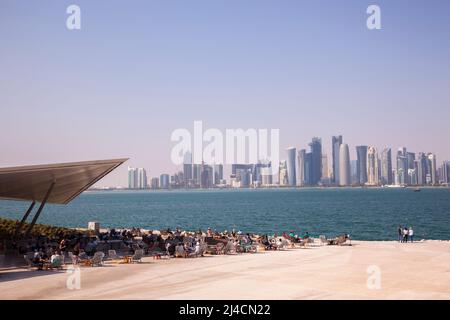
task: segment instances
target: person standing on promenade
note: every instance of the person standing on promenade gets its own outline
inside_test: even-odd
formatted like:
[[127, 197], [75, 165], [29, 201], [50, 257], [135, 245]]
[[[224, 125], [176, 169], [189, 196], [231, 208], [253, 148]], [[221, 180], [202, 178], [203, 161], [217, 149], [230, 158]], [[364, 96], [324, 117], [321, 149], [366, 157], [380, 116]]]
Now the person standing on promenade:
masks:
[[413, 242], [413, 238], [414, 234], [412, 227], [409, 227], [408, 234], [409, 237], [410, 239], [411, 244]]
[[403, 242], [406, 243], [408, 242], [408, 236], [409, 232], [407, 228], [405, 227], [404, 226], [403, 233]]
[[60, 243], [59, 246], [59, 250], [61, 253], [61, 255], [64, 262], [65, 254], [65, 253], [67, 249], [67, 242], [65, 238], [63, 238]]
[[403, 237], [402, 232], [402, 228], [400, 225], [398, 228], [398, 241], [401, 242], [402, 242]]

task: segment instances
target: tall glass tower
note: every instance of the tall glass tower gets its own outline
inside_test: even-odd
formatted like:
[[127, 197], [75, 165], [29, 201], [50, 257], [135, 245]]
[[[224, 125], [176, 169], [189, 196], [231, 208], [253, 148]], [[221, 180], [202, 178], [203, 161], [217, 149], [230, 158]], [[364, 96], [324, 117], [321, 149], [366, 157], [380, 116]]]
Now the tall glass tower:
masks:
[[350, 186], [351, 184], [350, 163], [349, 148], [347, 144], [341, 144], [340, 146], [339, 161], [339, 185], [342, 186]]
[[302, 149], [298, 151], [297, 160], [297, 171], [296, 169], [297, 175], [297, 185], [302, 186], [304, 186], [306, 183], [306, 177], [305, 168], [306, 162], [305, 164], [306, 158], [306, 150], [304, 149]]
[[450, 181], [450, 162], [446, 161], [444, 161], [442, 165], [441, 174], [442, 175], [441, 179], [443, 183], [448, 184]]
[[321, 139], [316, 137], [314, 137], [309, 145], [311, 149], [312, 164], [311, 179], [312, 179], [311, 184], [314, 185], [318, 185], [321, 180], [322, 176], [322, 146]]
[[287, 149], [287, 171], [288, 185], [291, 186], [296, 186], [296, 149], [295, 147], [291, 147]]
[[138, 187], [138, 168], [128, 167], [128, 188], [131, 189], [137, 189]]
[[340, 136], [333, 136], [332, 139], [332, 171], [331, 182], [334, 183], [338, 184], [339, 182], [339, 162], [340, 146], [343, 142], [342, 135], [338, 135]]
[[364, 185], [367, 181], [367, 151], [368, 147], [366, 146], [358, 146], [356, 147], [357, 157], [357, 165], [356, 169], [357, 173], [356, 172], [357, 179], [357, 183], [361, 185]]
[[137, 183], [137, 188], [142, 189], [146, 189], [148, 185], [147, 178], [146, 170], [143, 168], [137, 168], [137, 174], [138, 178]]
[[366, 182], [370, 185], [375, 186], [379, 184], [379, 178], [378, 161], [378, 157], [377, 152], [375, 147], [370, 147], [368, 148], [367, 157], [367, 170], [368, 182]]
[[417, 174], [418, 184], [420, 185], [424, 185], [427, 183], [428, 167], [428, 161], [427, 156], [423, 152], [419, 153], [417, 163], [418, 170]]
[[183, 169], [184, 183], [185, 187], [189, 187], [192, 184], [193, 174], [192, 156], [191, 152], [187, 152], [184, 154]]
[[433, 185], [437, 185], [437, 174], [436, 159], [436, 155], [432, 153], [429, 153], [428, 156], [429, 175], [429, 184]]
[[392, 163], [392, 159], [391, 150], [390, 148], [386, 148], [382, 150], [381, 161], [381, 183], [384, 185], [391, 185], [393, 184]]
[[403, 147], [398, 150], [397, 155], [397, 168], [398, 182], [400, 185], [404, 185], [408, 184], [408, 160], [407, 155], [406, 148]]

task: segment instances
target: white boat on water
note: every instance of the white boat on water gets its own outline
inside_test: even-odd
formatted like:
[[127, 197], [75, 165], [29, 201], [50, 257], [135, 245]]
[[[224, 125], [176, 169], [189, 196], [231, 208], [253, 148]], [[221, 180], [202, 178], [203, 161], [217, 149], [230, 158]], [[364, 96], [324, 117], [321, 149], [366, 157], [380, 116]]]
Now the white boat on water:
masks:
[[404, 185], [386, 185], [383, 187], [390, 188], [406, 188], [406, 186]]

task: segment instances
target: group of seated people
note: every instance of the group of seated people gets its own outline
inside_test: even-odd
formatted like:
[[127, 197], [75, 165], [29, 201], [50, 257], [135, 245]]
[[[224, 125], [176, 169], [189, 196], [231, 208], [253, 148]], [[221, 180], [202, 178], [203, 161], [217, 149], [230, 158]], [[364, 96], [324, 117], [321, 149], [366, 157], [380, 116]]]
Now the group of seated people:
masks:
[[64, 257], [60, 252], [56, 251], [53, 252], [50, 256], [45, 252], [41, 250], [38, 251], [36, 250], [33, 257], [31, 261], [32, 264], [37, 267], [38, 270], [50, 269], [57, 268], [57, 269], [62, 268], [62, 266], [64, 262]]
[[202, 256], [209, 246], [213, 248], [218, 242], [222, 243], [220, 248], [224, 252], [256, 252], [258, 245], [266, 250], [276, 250], [284, 247], [286, 243], [293, 244], [308, 241], [310, 237], [307, 231], [302, 238], [292, 231], [288, 233], [284, 232], [279, 237], [276, 233], [270, 236], [266, 234], [260, 236], [235, 230], [219, 232], [210, 228], [205, 231], [200, 230], [193, 232], [182, 231], [178, 228], [174, 230], [169, 229], [158, 232], [148, 231], [144, 232], [138, 228], [119, 230], [113, 229], [93, 235], [86, 232], [80, 232], [67, 235], [62, 234], [58, 237], [50, 239], [43, 237], [31, 238], [22, 250], [36, 253], [33, 262], [41, 268], [47, 263], [53, 264], [57, 255], [64, 258], [69, 251], [78, 262], [78, 257], [91, 257], [97, 251], [107, 252], [108, 249], [113, 249], [112, 244], [116, 245], [119, 249], [127, 254], [132, 254], [138, 249], [142, 249], [145, 254], [157, 252], [177, 257], [183, 257]]
[[[180, 242], [174, 246], [174, 256], [177, 257], [181, 257], [186, 258], [194, 256], [203, 256], [203, 252], [201, 250], [201, 246], [200, 241], [196, 241], [194, 246], [192, 242], [183, 242], [185, 243]], [[168, 243], [167, 244], [167, 250], [170, 255], [170, 247], [172, 247], [172, 244]]]
[[[300, 237], [291, 231], [289, 234], [283, 233], [280, 237], [276, 234], [269, 236], [267, 234], [260, 236], [248, 233], [244, 235], [242, 232], [233, 230], [230, 232], [226, 231], [220, 232], [208, 228], [205, 234], [200, 230], [197, 232], [189, 234], [180, 234], [179, 230], [169, 234], [165, 241], [168, 254], [178, 257], [187, 257], [199, 250], [199, 246], [203, 243], [212, 248], [219, 245], [218, 250], [212, 250], [211, 253], [232, 252], [238, 253], [241, 252], [256, 252], [258, 247], [262, 247], [266, 250], [275, 250], [287, 247], [288, 244], [304, 242], [309, 242], [310, 238], [307, 231], [303, 237]], [[187, 236], [193, 238], [192, 242], [182, 240]]]
[[102, 232], [98, 234], [99, 239], [100, 241], [117, 240], [129, 241], [133, 240], [134, 237], [141, 237], [145, 235], [140, 228], [136, 228], [134, 227], [130, 229], [123, 229], [122, 231], [118, 231], [114, 228], [113, 228], [106, 232]]
[[[202, 243], [206, 242], [210, 239], [221, 240], [225, 247], [230, 240], [236, 251], [254, 251], [254, 249], [248, 250], [261, 244], [267, 250], [274, 250], [281, 247], [283, 239], [287, 240], [291, 243], [298, 243], [311, 239], [307, 231], [302, 238], [292, 231], [289, 234], [284, 232], [280, 237], [276, 234], [270, 236], [266, 235], [260, 236], [248, 233], [246, 234], [236, 230], [219, 232], [210, 228], [205, 231], [200, 230], [193, 232], [182, 231], [178, 228], [174, 230], [169, 229], [154, 233], [151, 231], [145, 233], [136, 227], [130, 230], [124, 230], [120, 233], [111, 228], [108, 236], [117, 239], [119, 234], [125, 245], [132, 253], [137, 246], [146, 253], [161, 251], [173, 256], [186, 256], [197, 255], [196, 251], [203, 253], [201, 249]], [[131, 240], [139, 236], [142, 240], [138, 242]], [[210, 245], [213, 243], [206, 243]]]

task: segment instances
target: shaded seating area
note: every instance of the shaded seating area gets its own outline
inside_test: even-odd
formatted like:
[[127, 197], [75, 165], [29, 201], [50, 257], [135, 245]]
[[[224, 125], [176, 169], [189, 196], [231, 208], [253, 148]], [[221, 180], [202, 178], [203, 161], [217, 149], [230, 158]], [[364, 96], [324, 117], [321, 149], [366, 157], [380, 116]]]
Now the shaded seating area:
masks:
[[[128, 159], [113, 159], [111, 160], [101, 160], [15, 167], [0, 168], [0, 199], [30, 201], [30, 204], [20, 221], [14, 222], [14, 230], [6, 229], [2, 230], [0, 241], [6, 245], [4, 249], [9, 255], [22, 254], [29, 269], [36, 267], [38, 270], [49, 269], [61, 269], [65, 262], [67, 243], [65, 243], [67, 235], [78, 233], [72, 229], [47, 226], [36, 228], [36, 224], [46, 204], [67, 204], [102, 178], [126, 161]], [[78, 264], [79, 257], [72, 254], [69, 258], [73, 264]], [[31, 221], [27, 224], [27, 220], [32, 214], [36, 204], [40, 204]], [[2, 219], [2, 225], [12, 225], [7, 219]], [[98, 256], [94, 260], [95, 265]]]
[[64, 262], [64, 257], [56, 253], [49, 258], [45, 256], [42, 256], [38, 253], [34, 253], [30, 252], [23, 256], [29, 270], [33, 270], [35, 267], [35, 270], [50, 270], [57, 269], [59, 270], [63, 268]]
[[[94, 267], [113, 266], [117, 264], [141, 264], [145, 258], [172, 258], [197, 258], [207, 255], [230, 255], [253, 254], [263, 251], [284, 251], [298, 248], [317, 247], [324, 245], [332, 245], [339, 246], [351, 244], [349, 234], [343, 234], [328, 240], [325, 235], [321, 235], [317, 238], [307, 237], [294, 239], [284, 234], [280, 236], [275, 234], [271, 236], [264, 235], [220, 232], [209, 234], [200, 230], [193, 232], [167, 229], [163, 231], [132, 228], [130, 229], [110, 229], [98, 232], [95, 236], [76, 235], [61, 239], [66, 249], [62, 254], [57, 248], [50, 246], [47, 251], [43, 250], [44, 246], [33, 252], [27, 252], [23, 257], [29, 270], [61, 270], [67, 263], [81, 267]], [[116, 249], [111, 249], [111, 243]], [[85, 244], [81, 239], [87, 240]]]

